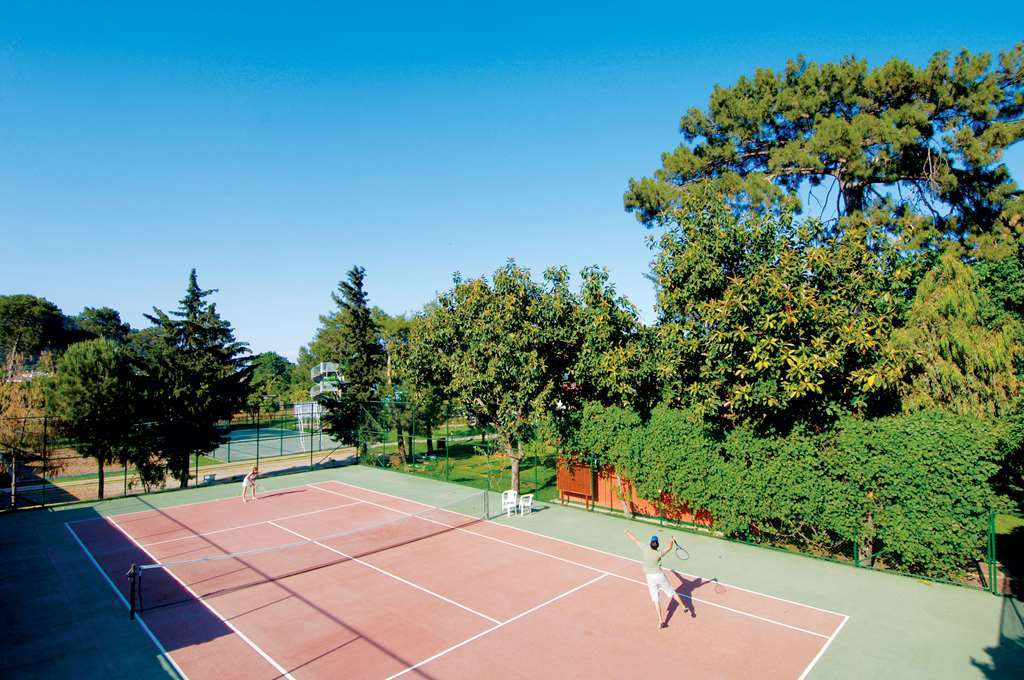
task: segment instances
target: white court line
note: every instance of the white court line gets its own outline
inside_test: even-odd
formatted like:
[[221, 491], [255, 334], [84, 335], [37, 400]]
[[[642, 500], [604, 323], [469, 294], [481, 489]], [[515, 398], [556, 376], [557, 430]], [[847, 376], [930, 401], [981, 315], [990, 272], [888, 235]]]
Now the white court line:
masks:
[[[284, 677], [290, 680], [296, 680], [291, 674], [229, 621], [224, 617], [204, 599], [199, 597], [197, 593], [169, 569], [163, 570], [172, 577], [198, 601], [245, 642]], [[146, 548], [141, 545], [126, 531], [111, 518], [106, 519], [155, 563], [159, 562]]]
[[330, 551], [341, 556], [365, 566], [448, 603], [497, 624], [498, 620], [442, 595], [385, 570], [354, 556], [345, 553], [319, 541], [277, 524], [273, 521], [268, 521], [269, 524]]
[[[65, 527], [84, 552], [90, 561], [127, 609], [131, 610], [131, 605], [99, 564], [71, 526], [66, 521]], [[135, 618], [139, 624], [158, 649], [160, 653], [173, 667], [184, 680], [188, 680], [188, 677], [143, 620], [141, 614], [136, 613]]]
[[573, 588], [511, 618], [460, 642], [393, 675], [389, 676], [386, 680], [391, 680], [407, 673], [448, 653], [496, 630], [552, 603], [576, 592], [602, 579], [606, 575], [599, 575], [593, 579]]
[[829, 647], [849, 619], [849, 616], [845, 616], [843, 620], [828, 639], [800, 676], [799, 676], [798, 680], [804, 680]]
[[328, 507], [317, 510], [309, 511], [270, 519], [212, 531], [203, 533], [194, 533], [189, 535], [176, 538], [162, 540], [144, 544], [147, 547], [213, 535], [261, 525], [277, 521], [281, 521], [306, 516], [337, 509], [362, 504], [362, 500], [351, 503], [347, 503]]
[[[208, 503], [215, 503], [223, 501], [233, 500], [237, 501], [239, 497], [237, 493], [227, 497], [210, 499], [160, 507], [154, 507], [143, 510], [133, 511], [125, 513], [113, 513], [109, 515], [72, 520], [67, 523], [70, 524], [101, 520], [110, 517], [122, 518], [145, 513], [158, 512], [162, 514], [165, 511], [186, 507]], [[267, 494], [296, 489], [309, 486], [308, 483], [266, 490]], [[114, 501], [119, 499], [115, 498], [106, 500]], [[230, 485], [219, 485], [226, 487]], [[200, 487], [191, 487], [195, 489]]]
[[[619, 579], [645, 586], [646, 582], [568, 559], [539, 550], [470, 530], [409, 513], [364, 499], [362, 502], [404, 515], [411, 516], [489, 540], [522, 550], [530, 552]], [[827, 635], [741, 610], [690, 595], [686, 595], [690, 600], [737, 614], [825, 639], [830, 636]], [[310, 485], [325, 492], [349, 498], [355, 498], [341, 493]]]
[[[499, 525], [513, 530], [562, 543], [637, 564], [641, 561], [638, 560], [552, 536], [508, 524], [499, 524]], [[723, 586], [760, 596], [833, 615], [842, 618], [848, 618], [847, 614], [842, 613], [749, 589], [725, 582], [718, 582]], [[427, 507], [434, 507], [429, 504], [350, 483], [337, 480], [325, 480], [325, 482], [310, 483], [306, 486], [323, 489], [315, 484], [330, 483], [342, 485]], [[676, 569], [678, 573], [695, 578], [704, 578], [701, 576]]]

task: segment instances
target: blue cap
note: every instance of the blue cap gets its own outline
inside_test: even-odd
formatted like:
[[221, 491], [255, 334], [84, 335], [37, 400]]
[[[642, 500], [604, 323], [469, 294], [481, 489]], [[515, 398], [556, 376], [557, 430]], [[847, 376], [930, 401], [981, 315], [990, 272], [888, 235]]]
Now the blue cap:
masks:
[[651, 541], [660, 542], [657, 534], [651, 536]]

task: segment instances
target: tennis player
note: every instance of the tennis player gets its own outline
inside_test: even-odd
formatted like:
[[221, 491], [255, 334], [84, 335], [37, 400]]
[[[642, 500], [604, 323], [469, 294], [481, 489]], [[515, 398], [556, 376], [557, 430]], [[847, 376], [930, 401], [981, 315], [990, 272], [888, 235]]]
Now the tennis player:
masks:
[[644, 545], [629, 529], [625, 529], [625, 534], [637, 545], [641, 552], [643, 565], [650, 596], [656, 610], [659, 622], [659, 629], [667, 626], [662, 611], [659, 591], [664, 592], [670, 599], [675, 598], [681, 607], [686, 608], [682, 596], [672, 588], [661, 568], [661, 561], [672, 549], [676, 542], [674, 538], [664, 550], [660, 551], [660, 542], [657, 535], [651, 535], [648, 545]]
[[243, 487], [242, 498], [243, 502], [248, 502], [246, 497], [247, 493], [251, 488], [252, 494], [252, 500], [257, 501], [256, 490], [256, 480], [258, 476], [258, 467], [254, 466], [250, 472], [245, 477], [243, 481]]

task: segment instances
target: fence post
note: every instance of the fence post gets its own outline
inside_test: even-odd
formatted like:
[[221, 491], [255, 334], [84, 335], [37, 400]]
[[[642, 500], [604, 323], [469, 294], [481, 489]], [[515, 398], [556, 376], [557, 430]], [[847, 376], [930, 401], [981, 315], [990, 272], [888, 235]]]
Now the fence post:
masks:
[[591, 456], [588, 461], [590, 473], [590, 511], [593, 512], [596, 505], [596, 484], [594, 466], [594, 460]]
[[445, 431], [445, 480], [448, 481], [449, 477], [449, 466], [450, 462], [449, 453], [449, 448], [451, 444], [450, 437], [449, 423], [451, 415], [446, 408]]
[[47, 449], [48, 443], [47, 439], [48, 421], [48, 416], [43, 416], [43, 423], [42, 445], [43, 463], [43, 475], [42, 504], [45, 508], [46, 503], [46, 499], [48, 482], [47, 477], [49, 469], [48, 460], [48, 453]]
[[997, 576], [998, 572], [996, 564], [997, 558], [996, 535], [995, 518], [996, 514], [994, 510], [990, 512], [988, 534], [988, 556], [989, 588], [990, 592], [997, 595], [998, 593]]
[[260, 446], [260, 421], [261, 415], [259, 406], [257, 406], [256, 413], [256, 453], [257, 461], [259, 460]]
[[856, 525], [854, 528], [853, 538], [854, 566], [856, 567], [860, 567], [859, 547], [858, 536], [858, 531]]

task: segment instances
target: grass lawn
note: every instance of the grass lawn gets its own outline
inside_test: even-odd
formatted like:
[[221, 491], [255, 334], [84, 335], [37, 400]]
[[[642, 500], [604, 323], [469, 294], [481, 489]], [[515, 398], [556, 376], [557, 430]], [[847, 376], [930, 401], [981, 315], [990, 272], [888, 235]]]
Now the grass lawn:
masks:
[[[496, 491], [511, 488], [511, 460], [499, 454], [486, 454], [484, 448], [475, 443], [459, 442], [449, 446], [447, 458], [443, 451], [431, 457], [425, 453], [425, 449], [417, 441], [414, 448], [417, 455], [404, 466], [397, 460], [395, 444], [391, 444], [386, 452], [382, 452], [380, 447], [373, 447], [364, 459], [370, 464], [412, 474], [451, 482], [475, 488]], [[537, 501], [549, 501], [557, 498], [556, 475], [557, 456], [552, 452], [543, 456], [528, 456], [520, 463], [520, 494], [533, 493]]]

